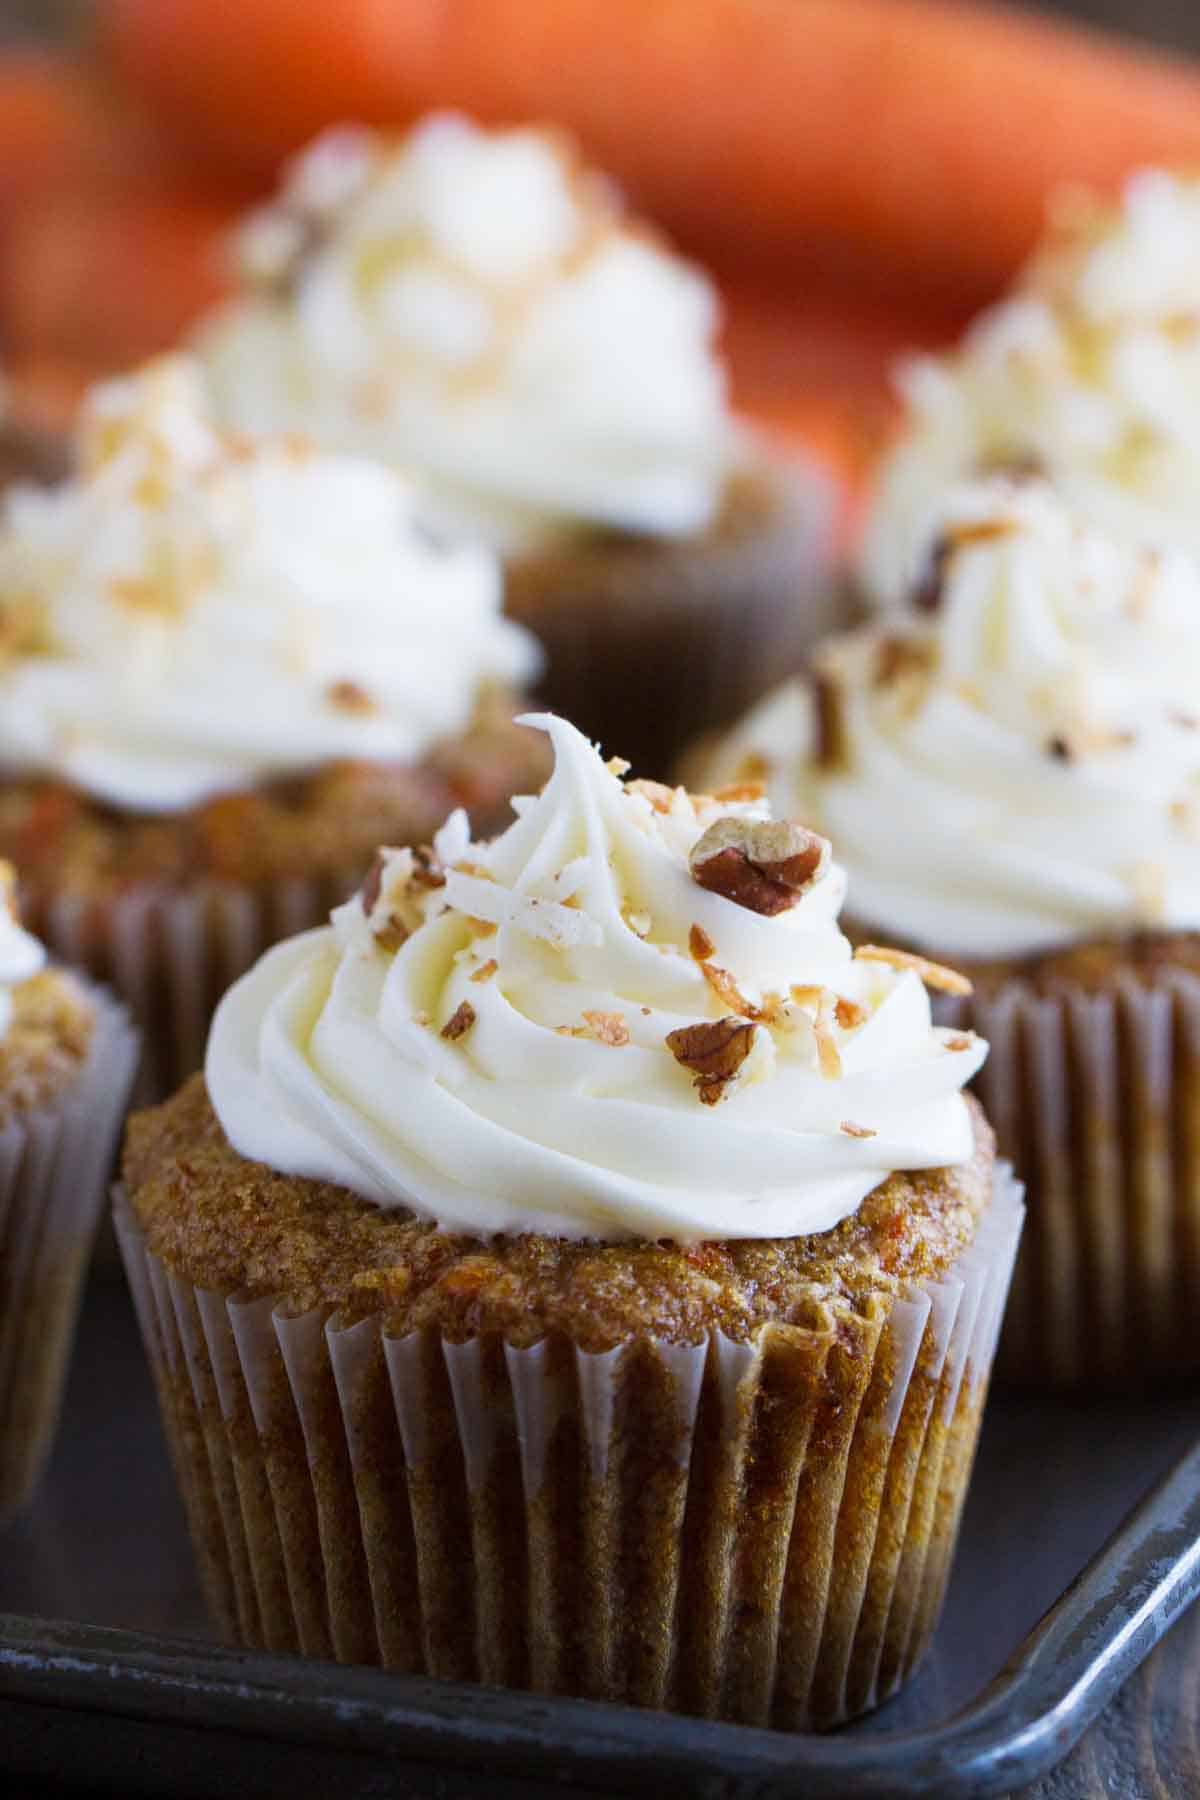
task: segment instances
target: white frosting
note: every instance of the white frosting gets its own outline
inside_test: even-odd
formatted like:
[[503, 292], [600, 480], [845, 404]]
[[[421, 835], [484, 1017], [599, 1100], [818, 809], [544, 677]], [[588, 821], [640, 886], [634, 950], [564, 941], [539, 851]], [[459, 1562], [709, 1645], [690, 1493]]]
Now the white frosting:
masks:
[[981, 316], [955, 354], [913, 360], [900, 375], [909, 418], [903, 435], [881, 468], [866, 535], [862, 565], [867, 587], [884, 601], [901, 595], [926, 549], [946, 486], [1010, 460], [1037, 465], [1074, 509], [1111, 535], [1177, 546], [1200, 558], [1200, 181], [1148, 170], [1129, 181], [1120, 206], [1111, 211], [1076, 207], [1064, 216], [1009, 298]]
[[434, 116], [401, 141], [343, 128], [323, 135], [292, 167], [279, 200], [247, 221], [235, 245], [243, 292], [203, 327], [197, 341], [222, 416], [251, 431], [299, 427], [338, 447], [401, 462], [427, 479], [434, 517], [514, 548], [555, 530], [594, 524], [671, 537], [704, 530], [715, 514], [731, 451], [724, 376], [712, 345], [719, 317], [715, 291], [702, 275], [623, 220], [616, 194], [578, 169], [555, 136], [532, 129], [485, 132], [459, 116]]
[[[944, 499], [940, 528], [945, 545], [935, 612], [885, 613], [876, 626], [832, 646], [825, 659], [839, 693], [847, 766], [826, 770], [813, 763], [815, 713], [809, 691], [793, 683], [764, 702], [722, 749], [717, 775], [752, 766], [764, 775], [773, 803], [834, 836], [849, 874], [853, 915], [946, 955], [1011, 955], [1138, 926], [1200, 928], [1200, 575], [1184, 553], [1144, 551], [1089, 530], [1043, 485], [994, 482], [960, 490]], [[892, 680], [880, 680], [889, 641], [916, 653]]]
[[45, 964], [46, 954], [41, 942], [22, 927], [16, 907], [14, 872], [10, 864], [0, 862], [0, 1040], [6, 1035], [14, 1010], [13, 991], [39, 972]]
[[128, 810], [173, 813], [219, 791], [340, 758], [408, 759], [467, 723], [484, 682], [522, 683], [538, 668], [534, 641], [502, 617], [499, 566], [483, 548], [434, 546], [414, 519], [411, 493], [390, 470], [285, 440], [237, 441], [215, 431], [194, 366], [171, 357], [92, 392], [81, 428], [79, 477], [57, 490], [19, 489], [8, 496], [0, 530], [0, 764], [10, 772], [53, 773]]
[[[212, 1027], [206, 1073], [213, 1104], [235, 1149], [286, 1173], [333, 1180], [384, 1207], [406, 1207], [447, 1227], [478, 1233], [533, 1231], [576, 1237], [698, 1240], [801, 1235], [831, 1228], [891, 1171], [956, 1164], [971, 1155], [972, 1131], [961, 1089], [982, 1063], [985, 1045], [933, 1029], [926, 992], [914, 973], [855, 958], [836, 923], [845, 879], [831, 864], [790, 910], [766, 918], [696, 884], [687, 853], [706, 826], [723, 813], [762, 818], [766, 810], [655, 791], [663, 812], [612, 773], [571, 725], [543, 716], [557, 755], [554, 774], [539, 798], [518, 802], [518, 820], [490, 845], [468, 845], [464, 816], [453, 815], [434, 846], [450, 870], [444, 888], [406, 890], [412, 853], [391, 853], [371, 917], [358, 897], [333, 914], [333, 925], [278, 946], [225, 996]], [[665, 1039], [672, 1030], [729, 1016], [688, 946], [694, 924], [708, 936], [711, 962], [734, 977], [748, 1004], [785, 997], [771, 1023], [755, 1025], [751, 1052], [723, 1099], [707, 1106]], [[397, 952], [378, 941], [379, 920], [399, 916], [414, 929]], [[451, 1042], [441, 1033], [466, 1002], [475, 1020]], [[838, 995], [863, 1010], [843, 1026], [832, 1009]], [[786, 999], [794, 986], [826, 990], [802, 1002]]]

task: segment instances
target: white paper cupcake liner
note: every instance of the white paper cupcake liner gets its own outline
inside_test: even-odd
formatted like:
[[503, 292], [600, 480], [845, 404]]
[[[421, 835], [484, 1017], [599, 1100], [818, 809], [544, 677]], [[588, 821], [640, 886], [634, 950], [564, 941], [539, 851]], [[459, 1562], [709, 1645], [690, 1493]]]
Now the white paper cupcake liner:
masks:
[[924, 1283], [861, 1317], [814, 1306], [809, 1324], [768, 1328], [751, 1344], [716, 1335], [690, 1348], [645, 1338], [593, 1355], [557, 1337], [520, 1350], [489, 1336], [455, 1344], [426, 1333], [391, 1338], [375, 1316], [346, 1327], [320, 1311], [290, 1317], [267, 1299], [246, 1303], [195, 1289], [150, 1253], [128, 1202], [117, 1190], [116, 1224], [213, 1615], [226, 1636], [248, 1645], [787, 1727], [832, 1726], [894, 1693], [918, 1662], [938, 1617], [1023, 1213], [1020, 1187], [1004, 1169], [974, 1243], [941, 1281]]
[[128, 1005], [144, 1037], [144, 1055], [134, 1100], [142, 1106], [166, 1097], [202, 1065], [211, 1017], [224, 990], [280, 938], [326, 923], [330, 909], [353, 891], [362, 873], [357, 869], [319, 878], [282, 880], [264, 888], [205, 881], [184, 892], [146, 887], [112, 900], [93, 901], [62, 894], [39, 904], [36, 894], [23, 901], [23, 918], [57, 959], [85, 970], [114, 989]]
[[847, 597], [834, 569], [835, 497], [830, 483], [812, 468], [763, 454], [749, 471], [759, 498], [750, 527], [713, 532], [701, 540], [653, 541], [571, 549], [511, 563], [506, 572], [506, 611], [541, 638], [548, 664], [538, 692], [546, 705], [568, 717], [609, 751], [632, 761], [636, 774], [666, 779], [682, 749], [700, 731], [729, 724], [802, 661], [820, 639], [848, 620]]
[[1200, 981], [1189, 971], [1163, 967], [1146, 976], [1119, 971], [1103, 993], [1065, 984], [1051, 995], [1040, 995], [1016, 978], [992, 996], [979, 992], [948, 1015], [983, 1034], [992, 1048], [976, 1084], [1005, 1156], [1011, 1158], [1028, 1187], [1029, 1215], [998, 1360], [998, 1375], [1022, 1383], [1132, 1389], [1200, 1371]]
[[88, 989], [96, 1011], [92, 1042], [79, 1074], [56, 1102], [0, 1128], [0, 1520], [20, 1509], [31, 1496], [52, 1444], [87, 1264], [104, 1200], [119, 1131], [137, 1059], [137, 1036], [124, 1009], [102, 992]]

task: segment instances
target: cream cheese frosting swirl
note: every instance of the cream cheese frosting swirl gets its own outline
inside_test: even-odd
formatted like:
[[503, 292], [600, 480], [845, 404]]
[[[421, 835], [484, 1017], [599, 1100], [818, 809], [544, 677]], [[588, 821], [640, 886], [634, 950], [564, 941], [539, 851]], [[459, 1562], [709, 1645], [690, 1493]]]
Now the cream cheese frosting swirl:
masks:
[[1200, 928], [1200, 577], [1188, 555], [1120, 543], [1085, 527], [1045, 485], [992, 481], [946, 496], [932, 557], [906, 608], [885, 612], [875, 625], [826, 648], [816, 690], [792, 683], [765, 701], [720, 751], [716, 775], [752, 770], [766, 780], [773, 802], [834, 836], [849, 871], [855, 916], [951, 956], [1008, 956], [1138, 927]]
[[899, 374], [908, 423], [880, 471], [864, 543], [863, 572], [867, 587], [880, 599], [896, 601], [928, 546], [945, 486], [1008, 464], [1044, 473], [1074, 508], [1111, 535], [1172, 545], [1200, 558], [1200, 181], [1150, 169], [1130, 179], [1119, 205], [1064, 201], [1045, 244], [1003, 301], [982, 315], [952, 355], [914, 359]]
[[40, 941], [21, 926], [16, 900], [16, 876], [11, 864], [0, 860], [0, 1040], [6, 1035], [14, 1010], [13, 991], [40, 972], [46, 961], [45, 951]]
[[[699, 797], [621, 778], [569, 724], [548, 715], [526, 720], [550, 733], [557, 762], [543, 794], [517, 803], [517, 821], [492, 843], [469, 845], [464, 815], [451, 817], [430, 853], [387, 852], [363, 893], [335, 912], [332, 925], [276, 947], [228, 993], [215, 1016], [205, 1069], [212, 1103], [234, 1148], [285, 1173], [334, 1180], [382, 1207], [403, 1207], [444, 1227], [479, 1234], [526, 1231], [607, 1240], [764, 1238], [822, 1232], [849, 1214], [890, 1171], [957, 1164], [972, 1154], [972, 1129], [962, 1092], [987, 1050], [978, 1038], [934, 1029], [925, 987], [914, 971], [854, 954], [837, 924], [845, 877], [827, 858], [793, 903], [771, 917], [698, 884], [688, 856], [716, 820], [762, 821], [764, 805]], [[676, 1034], [700, 1025], [720, 1037], [719, 1021], [741, 1035], [741, 1064], [706, 1097]]]
[[534, 639], [502, 616], [499, 565], [484, 548], [434, 545], [414, 515], [411, 492], [393, 472], [365, 461], [318, 453], [304, 440], [234, 438], [215, 429], [195, 367], [185, 358], [168, 358], [92, 392], [81, 425], [78, 475], [57, 490], [13, 490], [0, 517], [0, 766], [12, 773], [54, 774], [127, 811], [181, 811], [220, 791], [342, 758], [407, 760], [468, 723], [484, 684], [522, 684], [539, 666]]
[[481, 130], [462, 117], [439, 114], [400, 140], [348, 128], [327, 133], [294, 163], [278, 201], [248, 219], [234, 245], [241, 292], [200, 330], [197, 341], [222, 416], [251, 431], [301, 427], [333, 446], [401, 462], [425, 477], [433, 521], [473, 531], [509, 550], [579, 527], [599, 526], [670, 537], [702, 531], [715, 516], [732, 446], [723, 370], [713, 347], [719, 312], [713, 287], [702, 275], [624, 219], [615, 190], [580, 168], [558, 137], [535, 129]]

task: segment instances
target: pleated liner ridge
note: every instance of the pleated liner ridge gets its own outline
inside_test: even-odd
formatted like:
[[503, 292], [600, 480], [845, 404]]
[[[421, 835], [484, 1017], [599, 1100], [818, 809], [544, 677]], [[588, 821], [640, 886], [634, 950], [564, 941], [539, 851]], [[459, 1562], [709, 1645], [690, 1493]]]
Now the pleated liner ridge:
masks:
[[142, 1106], [163, 1099], [203, 1064], [209, 1023], [225, 989], [279, 939], [324, 924], [332, 907], [352, 892], [362, 873], [358, 868], [318, 879], [293, 878], [260, 887], [207, 881], [185, 892], [145, 884], [114, 899], [90, 900], [66, 894], [40, 900], [36, 893], [23, 897], [23, 918], [55, 956], [109, 984], [128, 1004], [144, 1036], [144, 1056], [134, 1100]]
[[30, 1499], [52, 1443], [84, 1278], [105, 1199], [119, 1129], [137, 1058], [137, 1039], [125, 1011], [104, 994], [92, 992], [95, 1015], [92, 1042], [80, 1072], [58, 1101], [0, 1128], [0, 1520], [10, 1516]]
[[1011, 1158], [1027, 1185], [1029, 1214], [998, 1357], [997, 1376], [1026, 1385], [1128, 1389], [1200, 1371], [1200, 976], [1166, 967], [1147, 979], [1123, 973], [1102, 993], [1066, 985], [1047, 997], [1014, 978], [992, 997], [980, 993], [955, 1007], [953, 1017], [984, 1034], [992, 1049], [976, 1084], [1005, 1156]]
[[320, 1311], [289, 1317], [267, 1300], [243, 1303], [190, 1286], [150, 1252], [125, 1196], [116, 1193], [117, 1228], [211, 1611], [227, 1638], [246, 1645], [789, 1728], [833, 1725], [878, 1703], [905, 1682], [928, 1644], [941, 1606], [1023, 1213], [1020, 1188], [1005, 1169], [974, 1243], [945, 1276], [858, 1315], [815, 1306], [807, 1324], [769, 1327], [751, 1344], [716, 1335], [692, 1348], [642, 1338], [597, 1355], [554, 1337], [522, 1350], [487, 1336], [456, 1345], [429, 1334], [389, 1337], [375, 1316], [346, 1328]]

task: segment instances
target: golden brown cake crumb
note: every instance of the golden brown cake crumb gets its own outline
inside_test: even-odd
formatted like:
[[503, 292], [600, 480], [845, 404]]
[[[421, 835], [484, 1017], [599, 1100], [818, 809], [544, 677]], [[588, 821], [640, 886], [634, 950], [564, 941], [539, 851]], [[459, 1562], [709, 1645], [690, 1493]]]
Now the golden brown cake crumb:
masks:
[[242, 1158], [230, 1147], [198, 1075], [163, 1106], [135, 1115], [130, 1124], [123, 1167], [130, 1198], [152, 1251], [196, 1286], [229, 1294], [278, 1297], [290, 1308], [328, 1307], [351, 1318], [381, 1311], [393, 1333], [433, 1326], [455, 1340], [492, 1329], [517, 1346], [558, 1330], [593, 1351], [645, 1333], [676, 1342], [697, 1342], [714, 1327], [744, 1341], [766, 1320], [809, 1324], [826, 1306], [861, 1311], [875, 1295], [892, 1296], [910, 1282], [940, 1275], [970, 1242], [991, 1194], [994, 1150], [991, 1130], [972, 1100], [975, 1157], [961, 1168], [892, 1174], [836, 1229], [807, 1237], [677, 1246], [663, 1243], [606, 1244], [529, 1235], [487, 1240], [445, 1232], [398, 1211], [380, 1210], [336, 1185], [284, 1175]]
[[367, 864], [379, 844], [427, 841], [456, 807], [465, 807], [481, 833], [505, 823], [511, 794], [538, 790], [549, 772], [543, 737], [513, 723], [514, 697], [493, 691], [481, 698], [471, 723], [458, 735], [435, 744], [418, 762], [399, 764], [350, 761], [218, 796], [184, 814], [159, 817], [122, 813], [55, 779], [8, 780], [0, 790], [0, 856], [17, 864], [35, 916], [38, 899], [47, 894], [74, 894], [94, 900], [108, 899], [140, 884], [182, 886], [205, 878], [252, 884], [341, 873]]
[[12, 990], [13, 1014], [7, 1031], [0, 1040], [0, 1127], [33, 1109], [52, 1103], [75, 1077], [87, 1055], [95, 1022], [94, 1007], [83, 987], [67, 972], [49, 968]]

